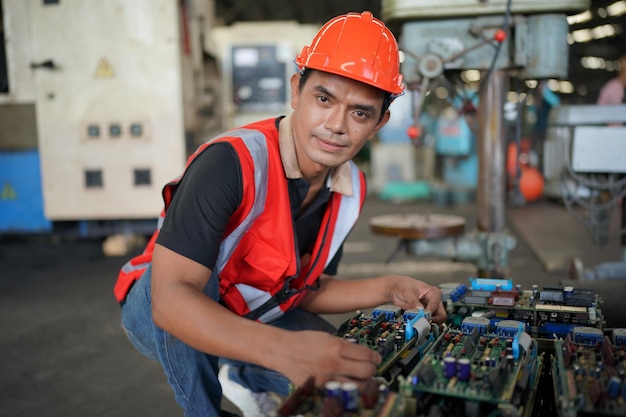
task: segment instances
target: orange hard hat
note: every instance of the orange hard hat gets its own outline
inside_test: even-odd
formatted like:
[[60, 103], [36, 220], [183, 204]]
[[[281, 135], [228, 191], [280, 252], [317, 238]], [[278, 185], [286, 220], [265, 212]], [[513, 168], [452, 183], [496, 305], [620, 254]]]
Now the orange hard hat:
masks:
[[374, 86], [395, 96], [402, 94], [404, 89], [402, 82], [402, 76], [399, 71], [399, 50], [395, 37], [383, 22], [373, 17], [372, 13], [367, 10], [362, 13], [349, 13], [335, 17], [322, 26], [312, 41], [311, 45], [304, 46], [301, 53], [297, 56], [295, 62], [300, 70], [307, 68], [328, 72], [350, 78]]

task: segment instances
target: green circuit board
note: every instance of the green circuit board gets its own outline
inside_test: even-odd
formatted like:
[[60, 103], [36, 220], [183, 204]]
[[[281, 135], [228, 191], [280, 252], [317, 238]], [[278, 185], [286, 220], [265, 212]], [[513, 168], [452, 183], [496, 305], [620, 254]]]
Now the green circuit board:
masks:
[[552, 363], [552, 373], [559, 412], [561, 417], [600, 416], [626, 416], [626, 386], [622, 378], [626, 373], [626, 329], [613, 329], [612, 338], [595, 328], [579, 327], [564, 339], [555, 340], [555, 351]]
[[490, 328], [489, 319], [479, 320], [470, 318], [463, 321], [463, 327], [447, 329], [427, 352], [417, 366], [409, 375], [401, 389], [405, 396], [412, 396], [427, 402], [430, 408], [436, 402], [437, 407], [446, 409], [446, 415], [466, 415], [467, 410], [461, 411], [455, 409], [455, 399], [466, 408], [469, 403], [480, 411], [480, 415], [494, 413], [493, 415], [531, 415], [536, 400], [535, 395], [543, 364], [543, 356], [537, 354], [537, 344], [529, 335], [522, 331], [524, 325], [520, 322], [507, 321], [495, 330]]

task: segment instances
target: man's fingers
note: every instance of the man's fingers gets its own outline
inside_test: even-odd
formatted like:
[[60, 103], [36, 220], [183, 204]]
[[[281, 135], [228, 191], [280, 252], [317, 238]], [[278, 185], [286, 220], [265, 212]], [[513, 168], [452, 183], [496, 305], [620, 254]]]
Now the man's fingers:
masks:
[[342, 339], [338, 339], [345, 343], [341, 348], [340, 352], [340, 356], [345, 359], [357, 362], [368, 362], [377, 365], [381, 362], [382, 358], [378, 353], [364, 346], [353, 343], [347, 341]]

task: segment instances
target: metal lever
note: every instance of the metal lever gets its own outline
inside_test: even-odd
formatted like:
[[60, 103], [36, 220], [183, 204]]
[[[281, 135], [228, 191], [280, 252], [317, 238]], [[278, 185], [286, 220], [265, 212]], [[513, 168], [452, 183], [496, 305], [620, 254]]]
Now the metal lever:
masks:
[[43, 68], [47, 69], [52, 70], [58, 69], [58, 67], [53, 60], [49, 59], [36, 63], [38, 62], [31, 62], [30, 64], [30, 68], [33, 69]]

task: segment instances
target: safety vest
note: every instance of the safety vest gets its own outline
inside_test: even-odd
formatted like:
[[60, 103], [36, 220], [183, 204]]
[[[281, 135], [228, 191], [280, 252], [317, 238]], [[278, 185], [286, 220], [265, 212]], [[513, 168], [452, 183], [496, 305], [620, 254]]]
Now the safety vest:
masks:
[[[238, 315], [265, 322], [271, 321], [298, 304], [309, 289], [315, 289], [318, 279], [339, 249], [358, 219], [366, 194], [365, 176], [355, 165], [350, 161], [353, 192], [351, 196], [333, 192], [328, 203], [310, 258], [300, 259], [295, 237], [288, 188], [288, 181], [285, 176], [280, 153], [275, 119], [269, 119], [231, 131], [204, 144], [188, 159], [185, 171], [192, 161], [211, 144], [219, 142], [229, 142], [238, 154], [242, 170], [243, 196], [241, 204], [230, 219], [213, 272], [219, 276], [221, 302]], [[114, 292], [118, 301], [122, 302], [134, 281], [139, 279], [151, 261], [153, 248], [164, 216], [182, 176], [165, 185], [163, 192], [165, 205], [157, 229], [142, 254], [130, 260], [120, 271]]]

